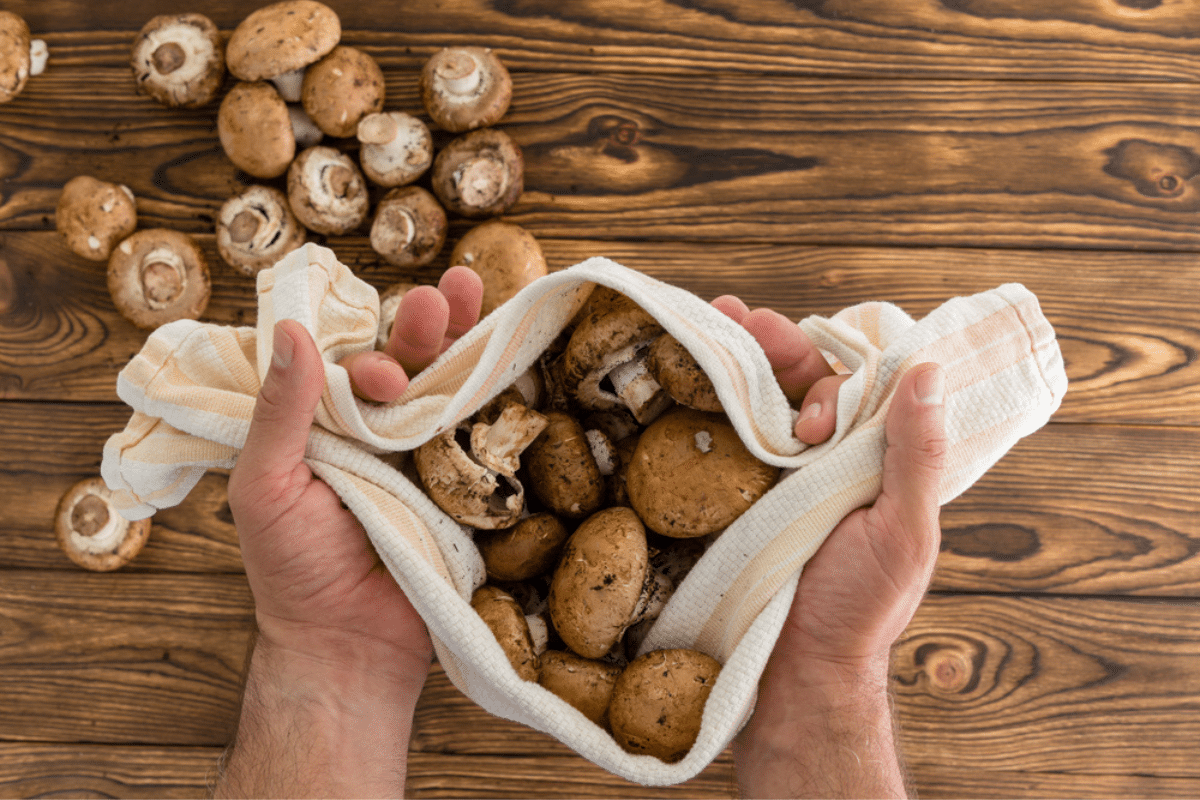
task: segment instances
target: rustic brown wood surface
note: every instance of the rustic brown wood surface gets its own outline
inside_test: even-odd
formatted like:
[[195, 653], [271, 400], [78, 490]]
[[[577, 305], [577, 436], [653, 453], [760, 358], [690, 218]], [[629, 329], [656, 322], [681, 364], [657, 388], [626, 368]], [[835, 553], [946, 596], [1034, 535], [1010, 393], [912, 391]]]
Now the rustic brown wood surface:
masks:
[[[943, 548], [931, 593], [897, 648], [892, 678], [903, 747], [916, 792], [929, 797], [1193, 797], [1200, 794], [1200, 299], [1200, 0], [1028, 0], [564, 1], [456, 0], [380, 4], [330, 1], [343, 20], [344, 40], [376, 56], [385, 72], [388, 108], [420, 113], [416, 73], [435, 48], [464, 43], [493, 46], [514, 72], [514, 102], [502, 125], [526, 151], [527, 190], [508, 217], [539, 236], [552, 270], [601, 254], [710, 298], [729, 291], [798, 319], [868, 300], [891, 300], [918, 318], [948, 298], [1016, 281], [1035, 291], [1059, 336], [1072, 387], [1051, 425], [1024, 441], [943, 513]], [[80, 173], [128, 184], [137, 196], [141, 227], [165, 226], [197, 235], [213, 267], [213, 295], [206, 322], [253, 325], [254, 283], [219, 260], [211, 228], [221, 202], [252, 180], [226, 160], [216, 135], [215, 107], [171, 111], [136, 93], [127, 60], [132, 36], [155, 13], [205, 12], [227, 33], [259, 2], [200, 0], [184, 8], [156, 0], [5, 0], [51, 47], [50, 65], [16, 100], [0, 106], [0, 770], [0, 796], [203, 797], [235, 723], [254, 615], [221, 474], [210, 474], [180, 507], [156, 515], [149, 543], [134, 563], [113, 575], [81, 572], [56, 547], [51, 527], [57, 500], [74, 481], [97, 474], [104, 442], [129, 416], [115, 394], [116, 374], [146, 339], [113, 309], [102, 266], [71, 255], [54, 231], [54, 209], [63, 183]], [[407, 788], [414, 797], [732, 797], [738, 793], [729, 752], [686, 785], [646, 790], [601, 771], [546, 735], [489, 715], [465, 698], [435, 664], [418, 707]], [[347, 237], [317, 238], [377, 288], [398, 280], [434, 283], [450, 254], [417, 271], [390, 267], [371, 251], [364, 228]], [[450, 244], [469, 227], [455, 220]]]

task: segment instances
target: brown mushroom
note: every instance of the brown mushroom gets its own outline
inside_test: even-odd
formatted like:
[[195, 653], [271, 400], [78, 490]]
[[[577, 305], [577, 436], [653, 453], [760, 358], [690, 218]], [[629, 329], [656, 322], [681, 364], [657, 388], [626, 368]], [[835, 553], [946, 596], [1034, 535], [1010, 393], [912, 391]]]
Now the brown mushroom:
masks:
[[622, 670], [621, 666], [594, 659], [587, 659], [566, 651], [547, 651], [541, 655], [538, 683], [578, 710], [600, 727], [607, 728], [608, 708], [615, 683]]
[[746, 447], [726, 417], [677, 406], [664, 414], [642, 433], [627, 473], [626, 484], [629, 500], [648, 528], [662, 535], [677, 538], [697, 537], [723, 530], [767, 492], [778, 478], [779, 469], [756, 458]]
[[368, 114], [359, 121], [356, 134], [360, 144], [360, 164], [368, 180], [382, 187], [394, 187], [411, 183], [427, 171], [433, 163], [433, 142], [429, 129], [420, 119], [401, 112], [393, 111]]
[[722, 412], [723, 408], [712, 382], [694, 357], [674, 336], [664, 333], [650, 345], [647, 351], [645, 364], [649, 372], [675, 402], [697, 410], [713, 412]]
[[448, 224], [446, 213], [433, 195], [419, 186], [404, 186], [390, 190], [378, 204], [370, 233], [371, 247], [390, 264], [407, 267], [428, 265], [441, 251], [445, 242]]
[[544, 255], [538, 241], [523, 228], [515, 224], [498, 220], [489, 220], [469, 230], [453, 249], [450, 261], [451, 265], [465, 265], [478, 274], [483, 282], [481, 317], [486, 316], [525, 287], [548, 272]]
[[324, 234], [344, 234], [357, 228], [366, 218], [369, 211], [369, 196], [365, 181], [353, 159], [335, 148], [318, 146], [306, 149], [297, 156], [288, 169], [288, 196], [292, 210], [304, 226], [313, 231]]
[[80, 175], [67, 182], [64, 186], [56, 208], [56, 227], [71, 251], [89, 260], [104, 261], [109, 258], [116, 244], [134, 232], [137, 222], [137, 213], [134, 195], [127, 186], [101, 181], [91, 176]]
[[123, 518], [112, 505], [112, 493], [101, 478], [90, 478], [79, 482], [69, 489], [60, 500], [55, 517], [56, 538], [60, 547], [73, 562], [86, 569], [94, 571], [111, 571], [123, 566], [136, 556], [147, 540], [151, 527], [150, 518], [131, 522]]
[[314, 0], [284, 0], [258, 9], [250, 14], [235, 29], [227, 42], [226, 55], [229, 71], [242, 81], [256, 81], [275, 78], [285, 73], [302, 69], [330, 52], [340, 42], [341, 32], [340, 19], [331, 8]]
[[114, 248], [108, 264], [108, 287], [117, 308], [125, 318], [142, 329], [151, 329], [179, 319], [197, 319], [205, 311], [210, 295], [210, 278], [206, 259], [199, 245], [188, 234], [162, 228], [137, 231]]
[[616, 680], [609, 708], [609, 721], [614, 739], [626, 752], [654, 756], [669, 764], [680, 761], [693, 746], [700, 731], [704, 707], [720, 672], [721, 664], [707, 655], [694, 650], [669, 649], [652, 651], [631, 662]]
[[160, 103], [173, 107], [196, 107], [205, 105], [215, 98], [225, 76], [225, 57], [220, 32], [208, 17], [197, 13], [156, 15], [145, 24], [134, 41], [131, 50], [131, 65], [138, 90], [147, 94]]
[[383, 74], [377, 62], [366, 53], [356, 48], [339, 45], [321, 59], [307, 68], [303, 79], [301, 101], [305, 111], [317, 126], [328, 135], [341, 138], [353, 136], [361, 119], [368, 114], [382, 111], [385, 91]]
[[520, 149], [507, 134], [499, 130], [489, 128], [468, 133], [451, 141], [439, 152], [434, 161], [431, 188], [448, 210], [469, 217], [495, 216], [504, 213], [516, 203], [523, 189], [524, 162]]
[[562, 523], [551, 513], [541, 512], [524, 518], [510, 529], [477, 535], [476, 542], [482, 556], [489, 578], [499, 581], [524, 581], [551, 570], [557, 562], [569, 533]]
[[579, 519], [590, 515], [599, 509], [604, 499], [605, 482], [597, 464], [585, 432], [581, 425], [573, 416], [561, 411], [547, 411], [547, 426], [529, 448], [523, 459], [531, 482], [531, 488], [537, 498], [552, 512], [571, 519]]
[[490, 49], [478, 47], [456, 47], [441, 49], [427, 61], [421, 73], [420, 86], [423, 103], [431, 119], [442, 128], [454, 134], [489, 126], [499, 121], [509, 107], [512, 94], [512, 84], [510, 75], [499, 59]]
[[272, 187], [255, 185], [226, 201], [219, 211], [216, 226], [216, 243], [221, 256], [229, 264], [245, 274], [252, 276], [261, 270], [274, 266], [284, 255], [304, 245], [307, 232], [299, 223], [291, 210], [286, 195]]
[[504, 651], [512, 667], [523, 680], [537, 682], [539, 660], [527, 621], [521, 607], [509, 594], [494, 586], [485, 585], [476, 590], [471, 599], [471, 606], [489, 627]]
[[31, 73], [31, 41], [30, 30], [25, 20], [18, 15], [9, 11], [0, 11], [0, 103], [9, 102], [23, 90]]
[[275, 178], [286, 172], [295, 155], [296, 141], [288, 106], [269, 83], [259, 82], [236, 84], [223, 99], [218, 110], [218, 135], [224, 152], [237, 167], [257, 178]]

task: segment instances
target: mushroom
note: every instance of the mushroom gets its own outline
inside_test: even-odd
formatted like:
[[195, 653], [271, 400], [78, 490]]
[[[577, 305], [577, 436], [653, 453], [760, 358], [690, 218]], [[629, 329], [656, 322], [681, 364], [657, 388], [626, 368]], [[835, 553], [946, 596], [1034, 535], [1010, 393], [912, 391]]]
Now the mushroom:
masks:
[[137, 222], [137, 213], [134, 195], [128, 187], [102, 181], [88, 175], [80, 175], [67, 182], [64, 186], [56, 208], [56, 227], [71, 251], [89, 260], [104, 261], [109, 258], [115, 245], [135, 231]]
[[433, 143], [429, 129], [420, 119], [401, 112], [393, 111], [368, 114], [358, 121], [356, 135], [361, 144], [360, 163], [367, 178], [377, 185], [390, 188], [410, 183], [426, 172], [433, 162]]
[[117, 308], [124, 317], [140, 328], [151, 329], [178, 319], [197, 319], [206, 308], [210, 294], [209, 270], [202, 250], [189, 235], [173, 230], [160, 228], [137, 231], [122, 241], [113, 251], [108, 264], [108, 287]]
[[41, 40], [31, 40], [30, 30], [26, 22], [17, 14], [7, 11], [0, 11], [0, 103], [9, 102], [23, 90], [29, 77], [40, 73], [45, 64], [46, 51], [45, 42]]
[[555, 514], [574, 519], [589, 516], [600, 508], [604, 499], [605, 482], [597, 464], [584, 429], [574, 417], [562, 411], [547, 411], [547, 425], [525, 454], [524, 461], [535, 496]]
[[406, 282], [400, 282], [388, 286], [380, 295], [379, 300], [380, 304], [379, 327], [376, 343], [377, 350], [383, 350], [389, 341], [397, 312], [404, 295], [418, 284]]
[[377, 205], [375, 218], [370, 231], [371, 247], [390, 264], [407, 267], [428, 265], [441, 251], [445, 242], [448, 224], [446, 213], [431, 193], [419, 186], [405, 186], [390, 190]]
[[538, 657], [528, 624], [522, 609], [512, 596], [497, 587], [485, 585], [475, 591], [471, 600], [471, 606], [491, 630], [518, 676], [527, 681], [536, 682], [538, 678]]
[[557, 562], [568, 533], [562, 522], [550, 513], [542, 512], [523, 518], [513, 528], [476, 536], [476, 543], [481, 553], [489, 578], [499, 581], [524, 581], [551, 570]]
[[341, 37], [340, 19], [331, 8], [314, 0], [284, 0], [258, 9], [246, 17], [233, 31], [226, 46], [226, 55], [229, 71], [242, 81], [268, 80], [302, 69], [318, 60], [334, 49]]
[[693, 746], [700, 730], [704, 706], [722, 667], [716, 660], [699, 651], [684, 649], [654, 650], [630, 662], [615, 682], [608, 715], [613, 738], [629, 753], [650, 755], [670, 764], [681, 760]]
[[581, 320], [573, 332], [564, 353], [564, 379], [577, 401], [586, 408], [598, 410], [627, 407], [640, 424], [648, 424], [672, 404], [671, 399], [647, 371], [644, 361], [646, 349], [664, 331], [654, 318], [627, 297], [619, 294], [610, 301], [597, 304], [592, 311]]
[[323, 140], [324, 132], [315, 124], [302, 107], [294, 105], [288, 105], [289, 118], [297, 148], [303, 150], [318, 144]]
[[627, 473], [626, 486], [630, 502], [647, 527], [659, 534], [675, 538], [697, 537], [723, 530], [767, 492], [778, 478], [779, 469], [756, 458], [746, 447], [726, 417], [677, 406], [664, 414], [642, 433]]
[[468, 133], [449, 142], [438, 154], [434, 161], [432, 177], [432, 189], [447, 209], [467, 217], [495, 216], [505, 212], [515, 204], [523, 189], [524, 164], [520, 150], [508, 135], [498, 129], [483, 129]]
[[219, 30], [208, 17], [197, 13], [156, 15], [145, 24], [132, 44], [131, 65], [138, 89], [164, 105], [174, 107], [196, 107], [208, 104], [216, 95], [225, 77], [225, 57]]
[[260, 178], [275, 178], [286, 172], [295, 155], [296, 142], [288, 107], [275, 89], [268, 82], [237, 83], [221, 102], [218, 112], [218, 134], [224, 152], [235, 165], [251, 175]]
[[600, 727], [607, 728], [608, 709], [615, 683], [622, 670], [621, 666], [593, 659], [586, 659], [569, 652], [553, 650], [541, 654], [538, 683], [571, 705]]
[[474, 47], [457, 47], [441, 49], [427, 60], [420, 77], [422, 102], [431, 119], [442, 128], [453, 133], [459, 133], [496, 124], [508, 109], [512, 94], [512, 84], [510, 75], [497, 56], [488, 48]]
[[288, 196], [292, 210], [304, 226], [313, 231], [324, 234], [343, 234], [355, 229], [365, 220], [369, 211], [369, 197], [365, 181], [353, 159], [336, 149], [323, 146], [307, 148], [297, 156], [288, 169]]
[[123, 518], [112, 504], [112, 493], [101, 478], [89, 478], [75, 484], [62, 497], [57, 508], [55, 519], [56, 538], [60, 547], [74, 563], [91, 571], [112, 571], [127, 563], [137, 555], [147, 540], [151, 527], [150, 518], [131, 522]]
[[651, 569], [644, 527], [634, 512], [625, 506], [600, 510], [584, 521], [568, 540], [559, 564], [553, 575], [549, 598], [549, 609], [554, 629], [573, 652], [587, 658], [601, 658], [611, 650], [628, 627], [660, 613], [672, 588], [665, 578]]
[[383, 74], [378, 64], [371, 56], [356, 48], [339, 45], [318, 61], [307, 68], [303, 79], [301, 101], [305, 110], [316, 125], [328, 135], [343, 138], [355, 135], [359, 122], [365, 115], [382, 111], [385, 91]]
[[306, 237], [306, 232], [292, 212], [285, 194], [272, 187], [256, 185], [226, 201], [219, 211], [216, 226], [217, 247], [223, 259], [244, 274], [252, 276], [261, 270], [271, 267], [285, 255], [303, 245]]
[[465, 265], [478, 274], [483, 282], [481, 317], [485, 316], [535, 280], [547, 274], [547, 266], [541, 247], [535, 238], [523, 228], [515, 224], [498, 220], [490, 220], [469, 230], [453, 249], [450, 261], [451, 265]]
[[723, 408], [712, 382], [694, 357], [673, 335], [663, 333], [647, 349], [645, 364], [649, 372], [675, 402], [693, 409], [712, 412], [722, 412]]

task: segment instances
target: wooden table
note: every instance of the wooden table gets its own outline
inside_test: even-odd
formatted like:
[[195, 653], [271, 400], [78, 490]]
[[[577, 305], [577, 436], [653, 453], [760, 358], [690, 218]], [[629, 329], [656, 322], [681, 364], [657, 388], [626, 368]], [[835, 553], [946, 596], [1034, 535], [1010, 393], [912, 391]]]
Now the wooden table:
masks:
[[[932, 591], [896, 651], [893, 687], [913, 786], [924, 796], [1195, 796], [1200, 793], [1200, 392], [1200, 2], [1189, 0], [744, 1], [415, 0], [401, 4], [331, 0], [344, 23], [344, 42], [367, 50], [385, 69], [388, 108], [419, 112], [416, 73], [433, 49], [454, 43], [492, 46], [514, 72], [514, 104], [502, 124], [527, 153], [527, 190], [508, 218], [537, 235], [554, 269], [600, 253], [709, 297], [729, 291], [797, 318], [872, 299], [891, 300], [919, 317], [947, 298], [1018, 280], [1036, 292], [1059, 335], [1073, 384], [1052, 424], [1020, 444], [943, 515], [944, 545]], [[254, 320], [252, 283], [217, 257], [212, 230], [219, 204], [250, 180], [226, 160], [216, 139], [215, 107], [171, 111], [135, 93], [127, 58], [133, 36], [154, 13], [201, 11], [228, 33], [257, 3], [205, 0], [180, 5], [142, 0], [6, 0], [50, 46], [50, 67], [0, 112], [0, 658], [0, 795], [200, 796], [232, 732], [253, 619], [221, 476], [211, 475], [182, 507], [157, 515], [150, 543], [132, 566], [110, 575], [80, 572], [56, 549], [52, 510], [68, 485], [98, 473], [102, 444], [129, 416], [114, 394], [115, 375], [145, 339], [112, 309], [102, 266], [71, 255], [53, 230], [59, 188], [82, 172], [128, 185], [137, 196], [141, 227], [165, 226], [196, 235], [211, 256], [214, 292], [205, 320], [236, 325]], [[736, 792], [727, 755], [687, 785], [650, 791], [610, 776], [539, 733], [491, 717], [464, 698], [435, 666], [418, 711], [408, 788], [416, 796], [733, 796]], [[450, 253], [415, 273], [384, 265], [361, 234], [327, 242], [372, 285], [437, 279]]]

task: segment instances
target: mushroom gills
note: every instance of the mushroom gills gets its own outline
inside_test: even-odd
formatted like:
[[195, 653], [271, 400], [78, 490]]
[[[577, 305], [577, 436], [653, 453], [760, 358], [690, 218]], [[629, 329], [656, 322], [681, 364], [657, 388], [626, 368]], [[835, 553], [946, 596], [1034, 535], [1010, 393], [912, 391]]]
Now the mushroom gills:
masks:
[[149, 308], [156, 310], [167, 308], [183, 294], [187, 284], [186, 266], [181, 256], [168, 247], [160, 247], [151, 251], [143, 258], [140, 274], [143, 293]]
[[484, 152], [465, 162], [454, 171], [453, 180], [462, 201], [466, 206], [482, 208], [490, 206], [504, 196], [508, 188], [508, 171], [503, 161], [490, 152]]
[[125, 536], [124, 527], [119, 519], [110, 512], [108, 504], [100, 497], [88, 494], [82, 497], [71, 509], [71, 544], [80, 551], [91, 554], [114, 552]]
[[611, 405], [625, 405], [641, 425], [648, 425], [675, 403], [646, 368], [645, 357], [652, 340], [646, 340], [632, 345], [610, 356], [601, 368], [601, 374], [596, 385], [600, 399]]

